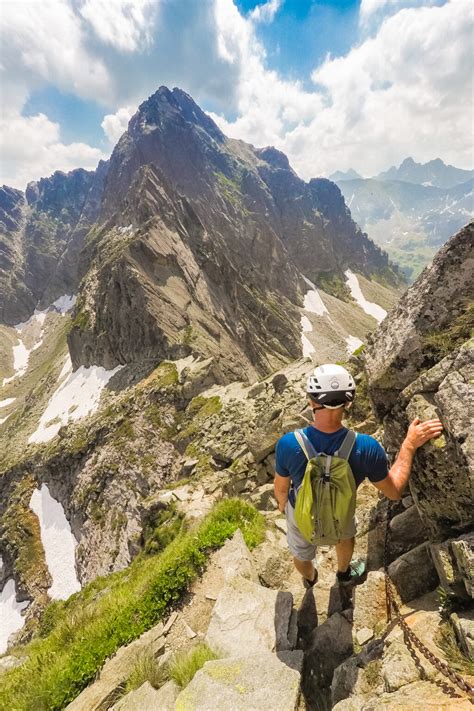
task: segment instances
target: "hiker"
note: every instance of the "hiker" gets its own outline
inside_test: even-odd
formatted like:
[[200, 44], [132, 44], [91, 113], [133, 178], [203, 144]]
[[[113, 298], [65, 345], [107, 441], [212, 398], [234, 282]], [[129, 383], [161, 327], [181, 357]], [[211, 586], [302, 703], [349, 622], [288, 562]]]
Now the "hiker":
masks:
[[422, 422], [417, 418], [411, 423], [394, 464], [389, 470], [386, 452], [375, 438], [365, 434], [352, 432], [341, 424], [346, 409], [354, 399], [355, 387], [353, 376], [340, 365], [326, 364], [316, 368], [307, 381], [307, 393], [314, 418], [311, 426], [283, 435], [277, 443], [274, 487], [279, 510], [285, 512], [287, 521], [287, 542], [297, 570], [302, 575], [305, 588], [311, 588], [317, 581], [318, 574], [313, 565], [317, 545], [335, 545], [337, 558], [337, 581], [342, 585], [356, 584], [362, 581], [365, 571], [365, 561], [352, 561], [356, 529], [354, 516], [356, 489], [366, 476], [388, 499], [399, 500], [409, 479], [413, 459], [417, 449], [431, 439], [439, 436], [443, 428], [439, 418]]

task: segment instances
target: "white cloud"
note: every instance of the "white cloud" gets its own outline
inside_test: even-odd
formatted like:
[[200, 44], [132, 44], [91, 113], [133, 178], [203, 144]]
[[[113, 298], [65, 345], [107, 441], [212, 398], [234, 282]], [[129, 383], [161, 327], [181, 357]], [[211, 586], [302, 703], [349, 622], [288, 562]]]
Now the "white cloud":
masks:
[[114, 47], [123, 52], [133, 52], [144, 49], [152, 44], [155, 15], [159, 7], [159, 0], [97, 0], [83, 0], [80, 9], [80, 14], [91, 26], [96, 35], [101, 41]]
[[259, 22], [268, 23], [272, 22], [275, 16], [282, 4], [282, 0], [268, 0], [265, 3], [258, 5], [250, 12], [249, 16], [251, 20], [258, 23]]
[[[79, 20], [68, 0], [43, 0], [39, 2], [16, 2], [8, 0], [2, 3], [1, 27], [2, 59], [2, 92], [15, 101], [14, 108], [20, 110], [28, 92], [33, 88], [46, 81], [67, 92], [90, 98], [100, 97], [104, 102], [110, 95], [110, 77], [103, 60], [85, 49], [85, 37]], [[19, 92], [16, 88], [17, 83], [24, 89]]]
[[98, 149], [83, 143], [65, 144], [61, 142], [59, 124], [52, 122], [43, 113], [28, 118], [11, 112], [7, 118], [0, 121], [0, 154], [2, 158], [0, 169], [0, 183], [25, 190], [27, 182], [52, 174], [56, 170], [68, 171], [80, 167], [94, 170], [99, 160], [107, 157]]
[[431, 6], [435, 4], [439, 4], [441, 0], [361, 0], [359, 11], [359, 15], [360, 23], [364, 26], [369, 25], [374, 18], [382, 18], [387, 15], [393, 14], [404, 8], [420, 6]]
[[239, 65], [238, 102], [238, 118], [232, 122], [216, 117], [223, 130], [231, 135], [259, 145], [272, 144], [287, 153], [293, 166], [305, 178], [329, 174], [342, 166], [350, 166], [364, 174], [373, 174], [408, 155], [420, 160], [428, 160], [438, 156], [457, 165], [472, 167], [472, 83], [471, 64], [472, 18], [470, 0], [453, 0], [440, 7], [419, 7], [400, 10], [385, 20], [375, 35], [350, 51], [346, 56], [327, 60], [313, 72], [314, 91], [308, 91], [296, 82], [283, 81], [276, 73], [265, 69], [265, 53], [255, 37], [251, 22], [241, 17], [230, 0], [216, 0], [216, 15], [221, 51], [228, 61]]
[[128, 123], [135, 110], [130, 106], [119, 108], [114, 114], [105, 115], [103, 120], [101, 126], [110, 142], [114, 144], [118, 141], [121, 136], [127, 129]]

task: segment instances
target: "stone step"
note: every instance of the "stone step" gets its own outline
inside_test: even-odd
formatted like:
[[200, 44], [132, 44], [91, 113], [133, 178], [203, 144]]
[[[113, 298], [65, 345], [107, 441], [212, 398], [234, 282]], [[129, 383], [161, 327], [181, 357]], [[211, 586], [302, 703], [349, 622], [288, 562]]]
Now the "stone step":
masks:
[[242, 649], [257, 651], [277, 651], [290, 649], [292, 645], [289, 637], [293, 600], [291, 593], [265, 588], [256, 583], [241, 576], [236, 576], [228, 581], [218, 596], [214, 607], [206, 637], [207, 644], [219, 655], [232, 656], [241, 653]]
[[196, 674], [191, 682], [177, 697], [175, 709], [179, 711], [215, 711], [222, 709], [233, 711], [295, 711], [298, 707], [300, 679], [303, 657], [302, 651], [273, 653], [267, 652], [231, 657], [208, 662]]

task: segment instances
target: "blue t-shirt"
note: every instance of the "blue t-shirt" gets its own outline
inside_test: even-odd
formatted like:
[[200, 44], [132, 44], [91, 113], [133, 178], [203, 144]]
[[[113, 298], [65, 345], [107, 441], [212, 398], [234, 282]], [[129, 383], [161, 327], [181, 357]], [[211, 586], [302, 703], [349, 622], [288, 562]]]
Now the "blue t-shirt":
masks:
[[[388, 475], [388, 462], [386, 454], [382, 446], [374, 438], [369, 435], [357, 433], [357, 438], [348, 461], [355, 479], [356, 486], [359, 486], [366, 476], [373, 482], [380, 482]], [[289, 501], [294, 508], [295, 502], [295, 496], [293, 487], [297, 489], [301, 484], [304, 476], [307, 462], [306, 456], [298, 443], [294, 433], [290, 432], [282, 436], [276, 445], [276, 471], [278, 475], [291, 478], [292, 486], [289, 493]], [[323, 433], [311, 425], [303, 430], [317, 452], [323, 452], [330, 455], [334, 454], [341, 446], [348, 430], [344, 427], [333, 433]]]

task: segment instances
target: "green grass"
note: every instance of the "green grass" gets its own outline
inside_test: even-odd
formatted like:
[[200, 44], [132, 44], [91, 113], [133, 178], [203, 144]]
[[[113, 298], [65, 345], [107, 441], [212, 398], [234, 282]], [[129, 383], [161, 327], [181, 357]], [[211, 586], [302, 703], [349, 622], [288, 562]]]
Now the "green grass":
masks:
[[450, 353], [463, 343], [474, 335], [474, 302], [464, 304], [463, 312], [456, 317], [447, 327], [442, 330], [431, 331], [424, 334], [422, 338], [423, 350], [436, 363]]
[[170, 663], [169, 672], [170, 676], [180, 688], [185, 688], [191, 681], [198, 670], [201, 669], [206, 662], [219, 658], [206, 644], [202, 643], [192, 649], [175, 656]]
[[331, 295], [343, 301], [351, 303], [352, 299], [349, 287], [346, 285], [345, 281], [341, 275], [334, 272], [318, 272], [313, 275], [313, 282], [326, 293]]
[[158, 661], [150, 650], [146, 649], [141, 652], [138, 656], [134, 667], [128, 679], [123, 692], [124, 695], [138, 688], [143, 684], [148, 681], [154, 689], [158, 689], [169, 679], [169, 670], [166, 664], [159, 665]]
[[94, 678], [106, 659], [120, 647], [135, 639], [162, 619], [173, 607], [202, 570], [211, 551], [221, 546], [239, 527], [248, 545], [252, 547], [264, 539], [264, 518], [250, 505], [236, 499], [228, 499], [218, 504], [197, 529], [181, 533], [161, 554], [152, 556], [140, 555], [123, 571], [97, 579], [63, 603], [57, 604], [46, 613], [47, 625], [42, 625], [44, 637], [37, 637], [27, 645], [12, 651], [29, 658], [24, 665], [3, 675], [0, 693], [0, 708], [7, 708], [11, 711], [52, 711], [63, 708], [79, 694]]
[[474, 676], [474, 661], [468, 658], [459, 647], [454, 630], [449, 622], [444, 622], [439, 628], [436, 639], [436, 643], [443, 652], [447, 662], [456, 671], [464, 675]]

